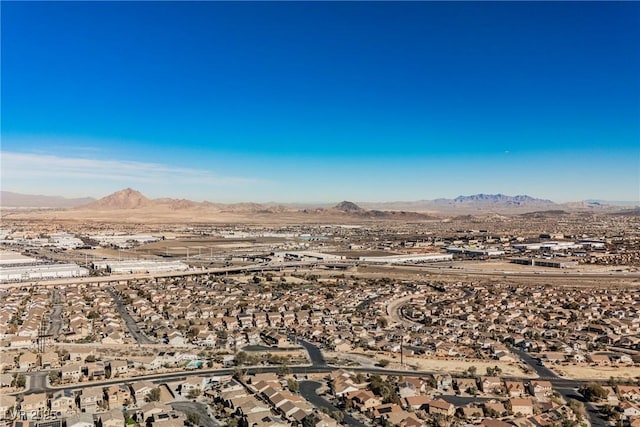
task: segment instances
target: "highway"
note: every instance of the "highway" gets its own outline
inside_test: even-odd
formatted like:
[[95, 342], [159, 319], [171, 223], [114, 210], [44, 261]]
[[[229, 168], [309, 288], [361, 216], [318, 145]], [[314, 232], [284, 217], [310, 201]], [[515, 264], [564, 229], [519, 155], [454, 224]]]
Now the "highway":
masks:
[[[321, 266], [335, 266], [335, 261], [321, 261], [303, 261], [276, 263], [262, 263], [242, 266], [202, 269], [195, 269], [184, 271], [152, 273], [117, 274], [105, 276], [96, 276], [20, 282], [2, 283], [0, 289], [5, 288], [36, 285], [43, 286], [55, 286], [75, 284], [94, 284], [138, 280], [153, 280], [177, 277], [185, 277], [205, 275], [215, 275], [272, 271], [278, 271], [289, 268], [315, 268]], [[346, 260], [340, 262], [345, 266], [371, 267], [380, 269], [405, 271], [448, 276], [494, 276], [518, 278], [535, 278], [539, 279], [554, 278], [606, 279], [608, 281], [615, 279], [640, 279], [640, 272], [591, 272], [564, 270], [560, 271], [541, 270], [529, 271], [501, 270], [488, 270], [465, 268], [462, 262], [458, 266], [416, 265], [369, 263], [358, 261]]]

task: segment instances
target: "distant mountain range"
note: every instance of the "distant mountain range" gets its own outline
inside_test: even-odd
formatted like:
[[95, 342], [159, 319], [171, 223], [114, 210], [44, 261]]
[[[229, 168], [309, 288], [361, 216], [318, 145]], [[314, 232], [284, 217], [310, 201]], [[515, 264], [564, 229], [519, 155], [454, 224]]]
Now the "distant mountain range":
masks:
[[[183, 211], [207, 214], [213, 213], [266, 215], [273, 214], [291, 214], [307, 216], [343, 216], [366, 219], [428, 219], [433, 214], [481, 214], [490, 213], [521, 214], [535, 212], [568, 212], [572, 211], [613, 212], [622, 210], [620, 205], [613, 206], [599, 201], [587, 201], [559, 204], [547, 199], [540, 199], [525, 195], [510, 196], [502, 194], [478, 194], [446, 199], [424, 200], [408, 202], [358, 203], [343, 201], [336, 205], [322, 204], [309, 205], [268, 203], [264, 204], [250, 203], [225, 204], [166, 198], [150, 199], [134, 189], [127, 188], [97, 200], [90, 198], [67, 199], [62, 197], [27, 195], [5, 191], [1, 191], [0, 200], [2, 208], [44, 208], [71, 209], [75, 212], [104, 212], [125, 211], [148, 212], [170, 212], [176, 214]], [[630, 203], [629, 208], [635, 207]]]
[[90, 197], [78, 198], [66, 198], [58, 196], [32, 195], [23, 194], [7, 191], [0, 191], [0, 207], [23, 208], [70, 208], [85, 205], [96, 200]]

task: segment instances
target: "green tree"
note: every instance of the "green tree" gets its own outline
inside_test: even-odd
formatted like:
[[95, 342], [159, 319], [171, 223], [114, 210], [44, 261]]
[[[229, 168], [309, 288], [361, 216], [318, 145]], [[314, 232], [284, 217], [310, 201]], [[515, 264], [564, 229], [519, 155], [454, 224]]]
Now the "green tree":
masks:
[[49, 380], [50, 384], [57, 384], [58, 381], [60, 377], [60, 372], [58, 371], [51, 371], [48, 375]]
[[383, 368], [388, 366], [390, 362], [389, 360], [385, 359], [381, 359], [377, 364], [378, 366]]
[[329, 415], [339, 423], [341, 423], [342, 422], [344, 418], [344, 414], [342, 411], [336, 410], [337, 411], [332, 411]]
[[187, 393], [187, 397], [190, 399], [193, 399], [201, 395], [201, 390], [197, 388], [191, 390]]
[[193, 425], [198, 426], [200, 422], [200, 418], [199, 414], [195, 413], [189, 413], [187, 417], [187, 421]]
[[156, 387], [151, 390], [147, 397], [150, 402], [158, 402], [160, 399], [160, 389]]
[[15, 386], [18, 388], [24, 388], [26, 385], [26, 378], [24, 374], [18, 374], [15, 378]]
[[238, 367], [247, 363], [247, 357], [248, 359], [247, 353], [243, 351], [239, 351], [235, 356], [235, 363]]
[[595, 402], [599, 401], [608, 397], [608, 392], [601, 386], [597, 384], [591, 383], [592, 384], [587, 384], [580, 387], [579, 391], [588, 401]]
[[585, 414], [584, 409], [584, 404], [581, 402], [577, 400], [573, 399], [569, 399], [568, 405], [572, 410], [576, 416], [578, 421], [582, 421], [583, 418]]
[[287, 386], [290, 391], [295, 393], [299, 392], [299, 384], [296, 380], [292, 378], [288, 378], [287, 381]]

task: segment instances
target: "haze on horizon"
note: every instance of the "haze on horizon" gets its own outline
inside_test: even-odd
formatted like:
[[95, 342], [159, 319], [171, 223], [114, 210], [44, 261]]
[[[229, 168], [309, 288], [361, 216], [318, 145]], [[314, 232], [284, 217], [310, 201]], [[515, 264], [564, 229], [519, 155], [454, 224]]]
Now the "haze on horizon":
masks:
[[635, 2], [305, 2], [2, 2], [1, 189], [23, 193], [97, 198], [130, 186], [150, 197], [173, 197], [224, 202], [302, 202], [419, 200], [479, 193], [525, 194], [561, 202], [589, 199], [640, 201], [640, 4]]

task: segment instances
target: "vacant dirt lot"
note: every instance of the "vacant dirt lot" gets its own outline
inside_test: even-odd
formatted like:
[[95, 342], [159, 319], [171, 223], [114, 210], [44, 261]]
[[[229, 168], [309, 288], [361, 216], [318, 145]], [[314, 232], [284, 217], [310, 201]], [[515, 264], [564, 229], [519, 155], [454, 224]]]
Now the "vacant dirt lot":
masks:
[[625, 379], [640, 378], [640, 367], [601, 367], [579, 366], [565, 366], [555, 367], [551, 366], [550, 368], [555, 372], [563, 377], [575, 379], [595, 379], [604, 380], [609, 379], [612, 377], [618, 379]]

